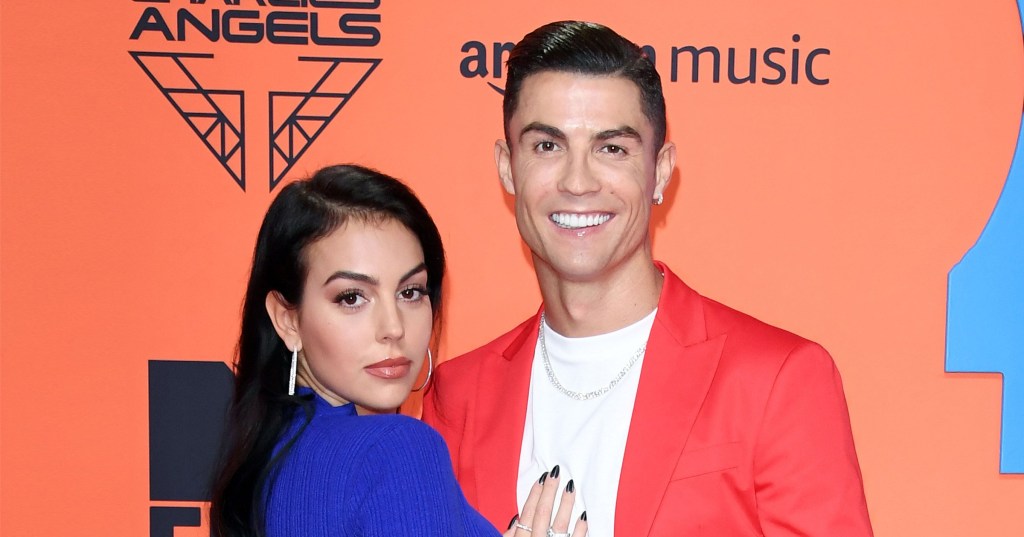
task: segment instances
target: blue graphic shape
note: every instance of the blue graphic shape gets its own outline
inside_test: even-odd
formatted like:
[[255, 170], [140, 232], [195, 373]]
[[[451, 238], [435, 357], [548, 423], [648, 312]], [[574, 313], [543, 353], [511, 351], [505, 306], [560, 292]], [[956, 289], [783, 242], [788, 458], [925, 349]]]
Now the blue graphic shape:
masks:
[[[1022, 122], [1014, 155], [1006, 182], [991, 216], [976, 243], [950, 271], [948, 281], [946, 372], [1001, 373], [1003, 381], [1002, 420], [1000, 458], [1000, 473], [1024, 475], [1024, 122]], [[1018, 0], [1018, 15], [1024, 11], [1024, 0]]]
[[203, 86], [186, 66], [186, 61], [213, 59], [213, 54], [183, 53], [138, 52], [133, 51], [129, 53], [146, 74], [244, 192], [245, 184], [244, 93], [239, 90], [211, 89]]
[[[272, 191], [355, 93], [380, 63], [380, 59], [300, 57], [299, 62], [321, 62], [327, 65], [325, 72], [309, 91], [301, 92], [270, 91], [269, 96], [270, 140], [270, 190]], [[342, 84], [343, 91], [330, 91], [325, 88]], [[287, 111], [282, 118], [278, 118], [275, 108], [280, 112], [283, 106]], [[288, 101], [296, 101], [295, 107], [288, 107]], [[325, 111], [324, 103], [329, 111]]]

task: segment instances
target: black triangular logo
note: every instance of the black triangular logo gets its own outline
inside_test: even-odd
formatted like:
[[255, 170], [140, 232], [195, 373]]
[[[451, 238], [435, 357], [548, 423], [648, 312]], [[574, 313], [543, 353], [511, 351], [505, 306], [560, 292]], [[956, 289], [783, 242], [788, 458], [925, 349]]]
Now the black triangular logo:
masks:
[[204, 87], [187, 67], [188, 62], [213, 59], [213, 54], [186, 53], [137, 52], [131, 51], [131, 55], [147, 75], [240, 187], [245, 190], [244, 94], [242, 90], [213, 89]]
[[344, 106], [379, 64], [381, 59], [300, 57], [298, 61], [326, 63], [326, 70], [319, 80], [307, 92], [269, 92], [270, 144], [270, 190], [272, 191], [281, 180]]

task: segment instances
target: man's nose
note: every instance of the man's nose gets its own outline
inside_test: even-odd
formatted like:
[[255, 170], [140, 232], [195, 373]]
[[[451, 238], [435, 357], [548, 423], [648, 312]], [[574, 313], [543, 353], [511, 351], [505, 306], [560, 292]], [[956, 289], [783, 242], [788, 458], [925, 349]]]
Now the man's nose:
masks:
[[558, 186], [559, 190], [577, 196], [583, 195], [594, 192], [600, 189], [600, 184], [595, 174], [588, 154], [582, 153], [570, 154], [566, 160], [566, 164], [560, 177]]

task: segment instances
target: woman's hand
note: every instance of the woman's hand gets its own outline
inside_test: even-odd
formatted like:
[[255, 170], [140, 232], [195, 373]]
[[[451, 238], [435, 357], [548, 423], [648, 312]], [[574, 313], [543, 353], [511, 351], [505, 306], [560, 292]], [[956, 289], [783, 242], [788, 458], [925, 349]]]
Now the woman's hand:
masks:
[[[572, 509], [575, 499], [575, 489], [572, 480], [562, 489], [557, 465], [550, 474], [546, 473], [532, 487], [520, 515], [514, 517], [503, 537], [570, 537], [568, 533]], [[586, 512], [576, 522], [571, 537], [585, 537], [587, 532]], [[561, 496], [558, 511], [552, 520], [555, 496], [561, 491]]]

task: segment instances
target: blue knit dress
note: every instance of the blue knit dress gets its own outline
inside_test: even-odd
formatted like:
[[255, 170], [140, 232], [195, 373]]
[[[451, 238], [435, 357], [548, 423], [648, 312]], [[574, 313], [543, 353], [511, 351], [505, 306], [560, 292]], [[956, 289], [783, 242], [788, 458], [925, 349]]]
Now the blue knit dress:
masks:
[[[402, 415], [358, 416], [352, 404], [334, 407], [319, 396], [314, 396], [315, 413], [310, 424], [301, 434], [278, 467], [267, 491], [266, 528], [268, 537], [370, 536], [391, 537], [408, 536], [498, 536], [499, 532], [467, 503], [455, 479], [446, 445], [438, 433], [421, 421]], [[306, 414], [299, 411], [278, 446], [300, 432]]]

